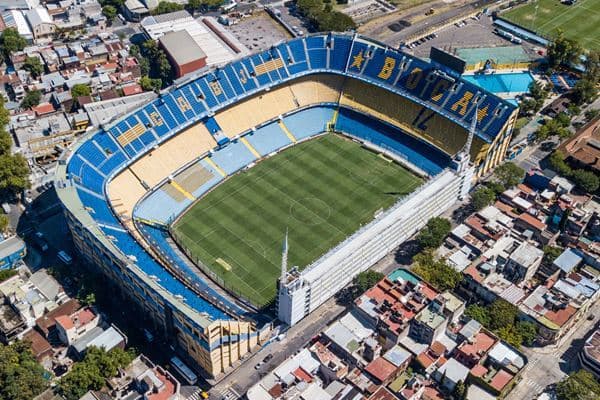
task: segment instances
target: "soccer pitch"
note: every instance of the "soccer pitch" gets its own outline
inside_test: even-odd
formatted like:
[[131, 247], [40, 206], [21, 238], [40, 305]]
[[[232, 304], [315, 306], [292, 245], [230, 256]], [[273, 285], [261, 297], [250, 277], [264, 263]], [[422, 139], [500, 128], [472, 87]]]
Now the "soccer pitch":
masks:
[[[600, 0], [579, 0], [573, 5], [562, 5], [559, 0], [537, 0], [518, 7], [501, 15], [505, 19], [548, 38], [554, 37], [558, 29], [562, 29], [567, 37], [577, 40], [585, 48], [592, 50], [600, 50]], [[538, 5], [537, 14], [534, 8]]]
[[265, 306], [274, 299], [276, 292], [276, 281], [280, 274], [282, 246], [286, 230], [289, 229], [289, 266], [305, 267], [374, 218], [374, 213], [381, 208], [388, 208], [400, 197], [411, 192], [424, 181], [401, 166], [363, 148], [359, 144], [334, 134], [328, 134], [297, 145], [259, 163], [249, 170], [232, 177], [209, 193], [185, 213], [173, 226], [174, 235], [179, 244], [189, 250], [191, 254], [224, 281], [224, 286], [258, 306]]

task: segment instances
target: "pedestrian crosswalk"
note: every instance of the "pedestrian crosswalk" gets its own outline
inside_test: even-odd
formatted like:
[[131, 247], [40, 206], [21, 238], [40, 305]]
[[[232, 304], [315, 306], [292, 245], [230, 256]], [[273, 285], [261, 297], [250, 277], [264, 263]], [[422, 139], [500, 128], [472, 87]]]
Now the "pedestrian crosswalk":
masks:
[[241, 397], [232, 387], [229, 387], [222, 389], [215, 394], [217, 394], [216, 399], [223, 400], [237, 400], [241, 398]]
[[537, 394], [543, 392], [545, 388], [544, 386], [536, 382], [531, 379], [528, 378], [523, 381], [525, 385], [531, 388], [533, 393]]
[[[203, 390], [199, 389], [193, 393], [193, 394], [188, 397], [187, 396], [187, 400], [202, 400], [206, 398], [206, 394]], [[203, 395], [204, 392], [204, 397]]]

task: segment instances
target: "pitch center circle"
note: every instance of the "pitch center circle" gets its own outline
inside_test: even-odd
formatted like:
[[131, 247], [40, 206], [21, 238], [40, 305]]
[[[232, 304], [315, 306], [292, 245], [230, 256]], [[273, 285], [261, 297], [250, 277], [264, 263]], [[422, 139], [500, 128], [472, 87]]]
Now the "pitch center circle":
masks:
[[307, 225], [318, 225], [327, 221], [331, 215], [331, 207], [324, 201], [315, 197], [307, 197], [295, 201], [290, 207], [290, 213], [294, 219]]

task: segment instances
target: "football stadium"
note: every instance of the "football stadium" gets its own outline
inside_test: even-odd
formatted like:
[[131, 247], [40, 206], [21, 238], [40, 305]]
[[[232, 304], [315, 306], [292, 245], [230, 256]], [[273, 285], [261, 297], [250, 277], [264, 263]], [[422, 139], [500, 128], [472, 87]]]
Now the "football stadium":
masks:
[[276, 307], [278, 319], [289, 325], [295, 324], [348, 284], [357, 273], [364, 271], [422, 228], [429, 218], [441, 214], [469, 191], [472, 181], [498, 164], [506, 153], [516, 116], [516, 106], [462, 79], [458, 73], [438, 63], [433, 64], [358, 35], [314, 34], [274, 45], [270, 49], [180, 80], [150, 103], [83, 136], [60, 161], [55, 186], [64, 207], [73, 240], [83, 258], [99, 268], [121, 296], [134, 302], [144, 315], [149, 328], [169, 341], [189, 363], [214, 378], [239, 365], [239, 360], [266, 342], [270, 335], [269, 306]]

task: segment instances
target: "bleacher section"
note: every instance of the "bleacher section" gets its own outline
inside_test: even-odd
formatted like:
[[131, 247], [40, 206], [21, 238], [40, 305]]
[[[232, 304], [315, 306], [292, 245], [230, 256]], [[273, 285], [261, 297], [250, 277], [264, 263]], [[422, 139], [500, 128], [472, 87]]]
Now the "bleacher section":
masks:
[[432, 176], [436, 175], [449, 165], [451, 159], [445, 154], [426, 143], [404, 133], [399, 129], [354, 111], [342, 108], [339, 112], [335, 128], [337, 130], [348, 134], [392, 152], [416, 166], [428, 174]]
[[327, 124], [332, 121], [335, 110], [331, 107], [314, 107], [299, 113], [292, 114], [283, 118], [283, 122], [285, 125], [298, 141], [318, 134], [327, 130]]
[[[106, 125], [80, 143], [69, 157], [66, 174], [71, 181], [63, 187], [75, 187], [80, 200], [106, 236], [146, 274], [154, 276], [168, 292], [182, 297], [189, 306], [213, 319], [229, 319], [225, 313], [195, 294], [158, 264], [123, 227], [131, 228], [131, 216], [165, 222], [177, 215], [189, 204], [223, 179], [257, 159], [292, 143], [322, 132], [333, 122], [336, 128], [394, 151], [433, 175], [446, 165], [447, 157], [430, 150], [424, 143], [388, 125], [342, 109], [338, 118], [333, 103], [361, 111], [428, 141], [452, 155], [461, 148], [477, 105], [478, 119], [474, 153], [497, 138], [510, 139], [504, 133], [514, 117], [515, 106], [465, 81], [450, 78], [426, 62], [358, 36], [338, 34], [321, 34], [289, 40], [263, 52], [237, 61], [165, 91], [154, 101], [118, 120]], [[204, 158], [186, 172], [176, 175], [171, 184], [155, 191], [133, 211], [137, 202], [151, 189], [209, 151], [214, 151], [210, 158]], [[220, 128], [229, 139], [250, 131], [254, 127], [260, 127], [251, 135], [219, 148], [211, 132]], [[317, 106], [294, 114], [290, 112], [308, 106]], [[118, 221], [105, 199], [107, 194]], [[495, 143], [489, 150], [502, 148]], [[156, 232], [150, 232], [151, 237], [158, 238]], [[426, 157], [419, 154], [426, 148]]]
[[196, 124], [170, 139], [131, 165], [131, 170], [143, 181], [150, 187], [153, 187], [168, 176], [168, 174], [175, 171], [216, 146], [216, 143], [203, 124]]
[[248, 99], [234, 105], [216, 114], [215, 118], [217, 122], [227, 137], [232, 138], [278, 116], [289, 112], [298, 107], [288, 86], [283, 86], [254, 96]]
[[258, 128], [255, 132], [251, 132], [243, 137], [263, 156], [265, 156], [286, 146], [287, 146], [293, 143], [284, 133], [277, 122], [273, 122], [262, 127]]
[[234, 173], [256, 160], [256, 158], [241, 141], [231, 142], [231, 143], [215, 152], [210, 156], [211, 160], [229, 175]]

